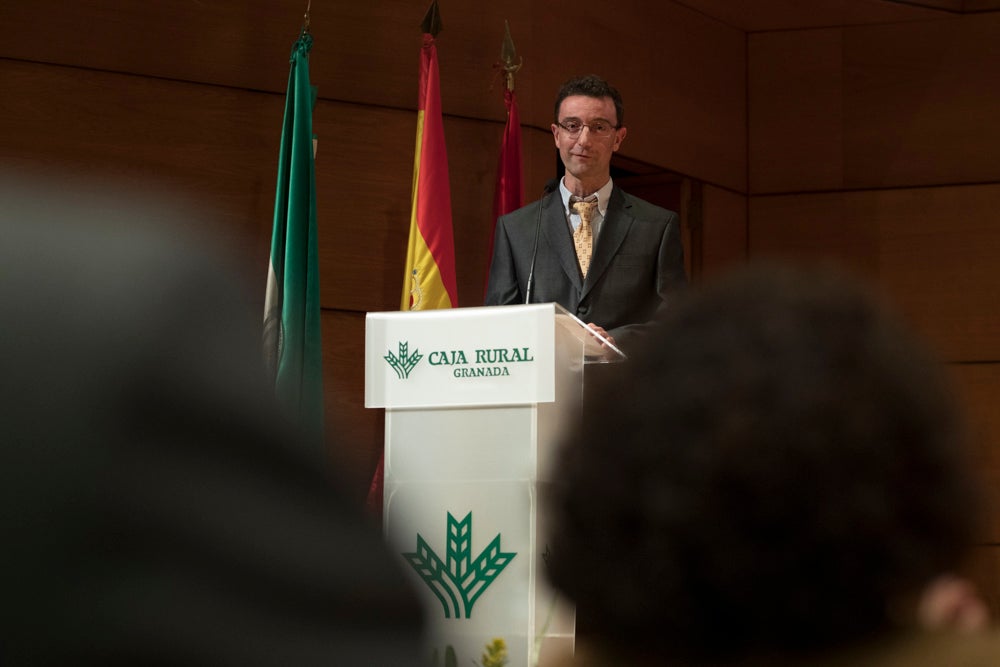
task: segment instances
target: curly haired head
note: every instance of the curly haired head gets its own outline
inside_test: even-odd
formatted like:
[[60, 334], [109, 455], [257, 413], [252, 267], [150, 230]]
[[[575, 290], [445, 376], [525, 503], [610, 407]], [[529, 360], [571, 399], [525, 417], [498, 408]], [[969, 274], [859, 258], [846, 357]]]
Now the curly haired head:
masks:
[[709, 661], [779, 652], [812, 651], [869, 637], [891, 627], [893, 602], [917, 593], [930, 578], [953, 567], [971, 541], [976, 498], [962, 455], [961, 430], [939, 363], [862, 286], [831, 270], [770, 267], [746, 267], [699, 292], [692, 290], [673, 308], [641, 350], [602, 386], [588, 387], [588, 406], [559, 453], [560, 485], [553, 507], [550, 570], [551, 580], [596, 619], [604, 640], [675, 657]]

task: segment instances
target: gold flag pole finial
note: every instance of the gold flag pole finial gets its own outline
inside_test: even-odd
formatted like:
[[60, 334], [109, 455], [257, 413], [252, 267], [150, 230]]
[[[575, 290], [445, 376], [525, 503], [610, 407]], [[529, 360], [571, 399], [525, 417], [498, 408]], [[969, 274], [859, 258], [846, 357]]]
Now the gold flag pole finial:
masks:
[[305, 34], [309, 33], [310, 27], [310, 20], [311, 0], [307, 0], [307, 6], [305, 10], [303, 18], [303, 22], [301, 30], [301, 34]]
[[523, 59], [517, 57], [516, 50], [510, 33], [509, 24], [505, 19], [505, 36], [501, 47], [500, 66], [504, 72], [505, 82], [508, 90], [514, 91], [514, 75], [521, 67], [523, 63]]
[[436, 38], [442, 28], [442, 24], [438, 7], [437, 0], [432, 0], [431, 4], [421, 24], [422, 32], [428, 34]]

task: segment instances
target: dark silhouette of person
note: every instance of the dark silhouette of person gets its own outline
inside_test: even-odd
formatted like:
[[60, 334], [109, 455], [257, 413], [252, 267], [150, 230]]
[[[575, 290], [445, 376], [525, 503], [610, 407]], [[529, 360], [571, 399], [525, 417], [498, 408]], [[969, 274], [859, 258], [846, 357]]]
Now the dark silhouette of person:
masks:
[[410, 665], [422, 652], [423, 615], [396, 558], [386, 550], [379, 532], [346, 497], [317, 447], [305, 445], [279, 415], [261, 360], [259, 310], [241, 282], [216, 255], [171, 227], [142, 225], [143, 216], [163, 217], [159, 208], [82, 207], [71, 197], [53, 207], [51, 191], [24, 195], [0, 212], [0, 303], [3, 307], [0, 491], [2, 495], [0, 665], [107, 664], [184, 665]]
[[[581, 419], [571, 427], [556, 463], [561, 478], [552, 508], [549, 569], [553, 583], [575, 602], [588, 627], [576, 665], [719, 664], [801, 665], [829, 659], [834, 664], [947, 664], [975, 644], [945, 641], [920, 630], [921, 623], [961, 630], [983, 628], [987, 609], [953, 573], [972, 542], [978, 504], [976, 487], [964, 457], [963, 428], [940, 364], [896, 317], [859, 283], [832, 269], [750, 266], [681, 297], [630, 361], [598, 379], [607, 384], [589, 393]], [[1000, 642], [990, 634], [983, 641], [969, 665], [1000, 664]]]

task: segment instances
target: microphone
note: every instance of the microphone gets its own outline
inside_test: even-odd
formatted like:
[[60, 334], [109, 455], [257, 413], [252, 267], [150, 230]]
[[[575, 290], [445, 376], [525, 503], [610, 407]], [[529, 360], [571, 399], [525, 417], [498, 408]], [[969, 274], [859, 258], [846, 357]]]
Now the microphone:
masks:
[[542, 200], [556, 189], [559, 183], [559, 177], [551, 179], [545, 183], [539, 203], [538, 212], [536, 219], [534, 240], [530, 267], [526, 285], [525, 305], [530, 303], [534, 280], [534, 273], [537, 256], [537, 252], [540, 229], [543, 204]]

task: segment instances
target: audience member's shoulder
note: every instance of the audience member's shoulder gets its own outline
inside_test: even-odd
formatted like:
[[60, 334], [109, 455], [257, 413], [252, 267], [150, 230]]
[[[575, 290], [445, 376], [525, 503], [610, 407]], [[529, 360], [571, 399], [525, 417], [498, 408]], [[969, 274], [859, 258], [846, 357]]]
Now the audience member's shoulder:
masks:
[[[992, 667], [1000, 663], [1000, 631], [987, 631], [969, 634], [960, 634], [947, 632], [902, 634], [847, 648], [824, 651], [817, 654], [774, 655], [752, 658], [744, 657], [733, 662], [723, 663], [728, 667], [856, 667], [860, 665], [872, 667]], [[555, 664], [559, 667], [615, 667], [626, 664], [636, 667], [651, 667], [663, 665], [674, 667], [695, 667], [694, 663], [688, 663], [665, 656], [647, 655], [643, 656], [630, 653], [628, 649], [614, 649], [604, 645], [578, 642], [574, 656], [562, 656]]]
[[906, 634], [855, 648], [831, 653], [810, 663], [815, 667], [844, 667], [861, 665], [876, 667], [990, 667], [1000, 664], [1000, 633], [993, 630], [968, 634], [961, 634], [949, 632], [933, 632]]

